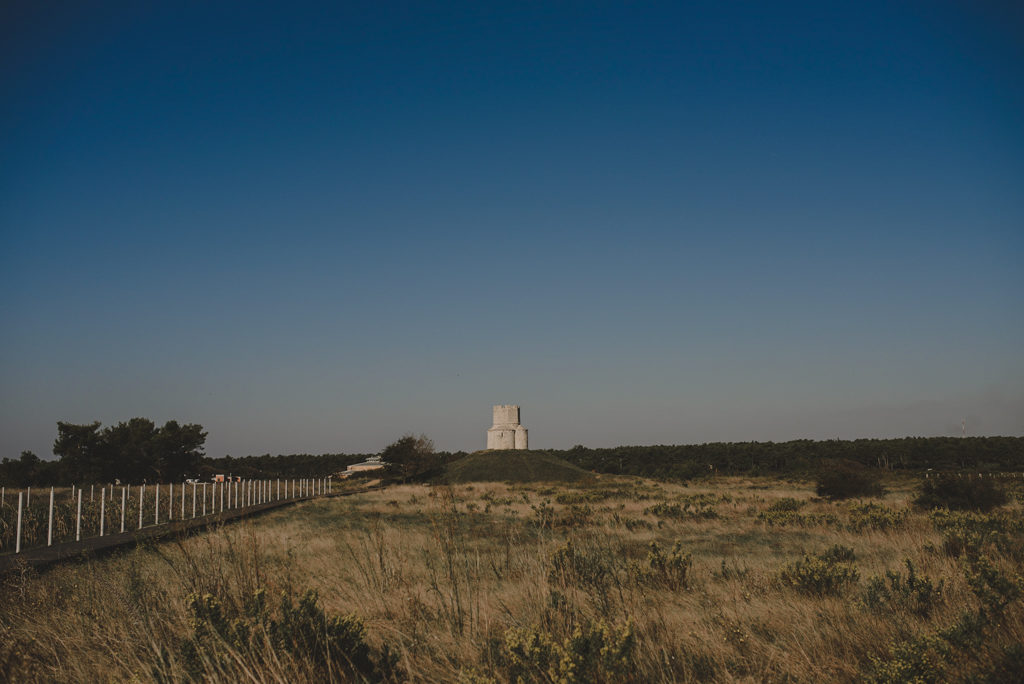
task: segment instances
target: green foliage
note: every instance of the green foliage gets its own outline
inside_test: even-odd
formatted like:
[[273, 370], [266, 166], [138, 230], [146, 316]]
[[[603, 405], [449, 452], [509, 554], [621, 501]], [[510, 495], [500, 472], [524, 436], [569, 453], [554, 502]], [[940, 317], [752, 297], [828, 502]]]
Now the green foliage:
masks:
[[443, 480], [452, 483], [475, 482], [582, 482], [594, 479], [592, 474], [549, 452], [539, 451], [513, 450], [511, 451], [491, 451], [475, 453], [449, 463], [441, 476]]
[[548, 582], [559, 587], [581, 586], [593, 589], [603, 589], [613, 581], [614, 575], [608, 554], [598, 550], [584, 551], [570, 541], [553, 551], [549, 559]]
[[769, 506], [767, 510], [770, 512], [793, 512], [797, 511], [804, 506], [806, 502], [790, 497], [786, 497], [779, 499]]
[[771, 526], [783, 527], [788, 526], [794, 526], [805, 527], [822, 525], [829, 526], [839, 526], [839, 518], [833, 513], [809, 514], [801, 514], [793, 511], [783, 510], [768, 510], [758, 513], [757, 520]]
[[655, 541], [650, 541], [648, 554], [644, 563], [630, 563], [630, 574], [637, 584], [647, 584], [677, 590], [686, 588], [688, 584], [688, 576], [692, 568], [692, 555], [683, 553], [681, 541], [677, 539], [667, 554]]
[[851, 531], [858, 532], [868, 529], [881, 530], [893, 530], [902, 527], [906, 521], [907, 511], [897, 511], [884, 505], [872, 503], [864, 503], [862, 504], [850, 504], [848, 508], [849, 514], [849, 521], [848, 526]]
[[434, 446], [432, 441], [424, 435], [415, 436], [411, 434], [407, 434], [385, 448], [381, 455], [387, 472], [405, 481], [412, 479], [420, 479], [431, 474], [439, 468], [440, 464], [434, 456]]
[[538, 627], [524, 628], [510, 628], [507, 632], [500, 656], [510, 682], [545, 682], [553, 684], [569, 684], [597, 682], [622, 683], [638, 681], [633, 667], [636, 638], [632, 622], [610, 623], [598, 620], [578, 627], [569, 635], [561, 639]]
[[679, 503], [661, 502], [644, 509], [644, 514], [651, 515], [663, 519], [692, 520], [700, 520], [713, 519], [719, 517], [712, 505], [718, 501], [717, 497], [706, 495], [695, 495], [683, 498]]
[[565, 505], [575, 504], [594, 503], [608, 500], [614, 498], [627, 498], [640, 501], [640, 497], [646, 497], [646, 495], [626, 489], [616, 488], [595, 488], [591, 489], [563, 491], [556, 494], [555, 500], [557, 503]]
[[566, 451], [548, 452], [590, 471], [666, 479], [689, 479], [710, 474], [737, 474], [760, 475], [787, 473], [812, 474], [825, 459], [840, 459], [867, 467], [922, 471], [928, 468], [939, 470], [987, 469], [1020, 471], [1024, 462], [1024, 437], [974, 437], [960, 438], [934, 437], [928, 438], [834, 440], [821, 441], [805, 440], [782, 442], [711, 443], [688, 445], [628, 446], [603, 449], [594, 449], [578, 446]]
[[800, 560], [791, 563], [784, 567], [780, 574], [782, 582], [802, 593], [820, 596], [838, 594], [849, 584], [856, 583], [860, 575], [852, 562], [837, 559], [845, 556], [852, 560], [852, 550], [850, 556], [834, 547], [817, 556], [804, 555]]
[[968, 584], [982, 605], [983, 611], [989, 616], [1001, 614], [1006, 606], [1021, 596], [1024, 580], [1020, 575], [1010, 576], [1003, 572], [987, 557], [983, 555], [969, 558], [965, 573]]
[[817, 478], [816, 491], [818, 495], [832, 499], [843, 499], [855, 497], [878, 496], [884, 493], [880, 484], [880, 472], [872, 470], [859, 463], [841, 459], [825, 461], [821, 466]]
[[939, 477], [926, 479], [921, 485], [919, 494], [914, 501], [916, 505], [926, 509], [945, 508], [953, 510], [972, 510], [986, 512], [1008, 503], [1007, 491], [997, 485], [992, 478], [969, 477], [965, 478]]
[[867, 582], [862, 602], [865, 607], [879, 612], [897, 607], [908, 611], [923, 618], [927, 618], [941, 598], [945, 580], [940, 580], [936, 583], [926, 576], [918, 576], [912, 562], [909, 558], [904, 560], [907, 571], [906, 577], [899, 571], [886, 571], [884, 579], [877, 575], [870, 578]]
[[158, 428], [152, 421], [144, 418], [134, 418], [100, 430], [100, 422], [81, 425], [58, 422], [58, 434], [53, 450], [60, 458], [60, 465], [65, 478], [75, 481], [109, 482], [119, 479], [127, 482], [180, 480], [197, 474], [203, 455], [203, 448], [207, 434], [199, 424], [181, 425], [173, 420]]
[[322, 677], [366, 680], [392, 676], [395, 672], [395, 660], [386, 647], [377, 652], [365, 642], [365, 629], [361, 620], [354, 615], [328, 616], [319, 605], [317, 593], [309, 589], [295, 605], [289, 596], [283, 595], [276, 617], [268, 608], [264, 590], [259, 589], [246, 599], [241, 610], [232, 610], [211, 594], [192, 595], [189, 600], [193, 636], [181, 645], [182, 659], [190, 676], [201, 680], [208, 665], [212, 663], [216, 669], [232, 671], [238, 658], [250, 660], [254, 664], [275, 659], [279, 653], [287, 653]]
[[856, 560], [854, 549], [837, 544], [830, 547], [820, 554], [817, 554], [819, 558], [828, 563], [850, 563]]
[[923, 636], [915, 639], [899, 642], [891, 646], [889, 658], [885, 659], [872, 658], [875, 670], [874, 675], [869, 681], [875, 684], [937, 684], [947, 681], [945, 660], [949, 653], [949, 648], [940, 638], [933, 636]]
[[989, 548], [994, 548], [1018, 560], [1024, 559], [1024, 519], [1018, 514], [1007, 512], [999, 512], [987, 514], [940, 509], [932, 512], [931, 519], [936, 528], [944, 533], [943, 549], [950, 556], [957, 557], [964, 555], [975, 557]]

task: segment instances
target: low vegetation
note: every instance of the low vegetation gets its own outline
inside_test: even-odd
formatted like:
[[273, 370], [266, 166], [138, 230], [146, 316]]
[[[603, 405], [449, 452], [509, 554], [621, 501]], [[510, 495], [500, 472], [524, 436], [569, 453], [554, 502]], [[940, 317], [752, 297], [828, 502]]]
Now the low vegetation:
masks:
[[929, 478], [923, 484], [919, 495], [913, 503], [924, 508], [943, 508], [961, 510], [989, 511], [1008, 502], [1008, 496], [1005, 490], [990, 477], [986, 478], [971, 475], [965, 478], [961, 474], [958, 478], [952, 476]]
[[86, 560], [37, 574], [27, 570], [4, 577], [0, 595], [0, 680], [35, 682], [111, 681], [650, 682], [700, 681], [1009, 682], [1024, 668], [1024, 514], [1016, 498], [988, 512], [925, 508], [913, 504], [921, 488], [909, 480], [889, 480], [883, 497], [841, 502], [817, 495], [815, 481], [718, 477], [689, 485], [644, 479], [589, 476], [574, 482], [482, 482], [398, 485], [341, 499], [315, 500], [203, 534], [96, 560]]

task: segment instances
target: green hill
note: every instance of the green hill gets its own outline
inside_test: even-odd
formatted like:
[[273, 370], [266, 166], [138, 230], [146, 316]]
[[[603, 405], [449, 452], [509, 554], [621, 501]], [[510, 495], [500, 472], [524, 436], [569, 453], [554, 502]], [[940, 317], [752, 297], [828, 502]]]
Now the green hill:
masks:
[[576, 482], [594, 477], [591, 473], [547, 452], [524, 450], [509, 450], [505, 451], [483, 451], [474, 453], [449, 463], [444, 474], [440, 479], [454, 483], [495, 481], [504, 482]]

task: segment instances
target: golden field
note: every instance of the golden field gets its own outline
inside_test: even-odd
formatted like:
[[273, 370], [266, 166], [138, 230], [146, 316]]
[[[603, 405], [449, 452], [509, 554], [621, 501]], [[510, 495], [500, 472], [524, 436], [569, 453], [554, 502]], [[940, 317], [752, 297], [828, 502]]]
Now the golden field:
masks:
[[988, 514], [920, 511], [910, 504], [916, 480], [893, 480], [882, 498], [844, 503], [818, 499], [810, 482], [720, 477], [686, 486], [631, 478], [603, 477], [577, 484], [401, 485], [342, 498], [311, 501], [196, 536], [49, 570], [6, 576], [0, 597], [0, 678], [15, 681], [194, 681], [634, 682], [1009, 681], [1024, 663], [1024, 603], [1021, 598], [1024, 521], [1019, 500]]

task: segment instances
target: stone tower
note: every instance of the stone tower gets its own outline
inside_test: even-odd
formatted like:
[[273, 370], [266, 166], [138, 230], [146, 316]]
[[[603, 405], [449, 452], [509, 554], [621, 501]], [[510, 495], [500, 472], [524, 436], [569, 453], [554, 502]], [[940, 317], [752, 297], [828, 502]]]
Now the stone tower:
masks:
[[487, 449], [497, 449], [501, 450], [514, 449], [528, 449], [528, 431], [520, 423], [520, 407], [516, 405], [494, 405], [493, 410], [493, 424], [487, 433]]

